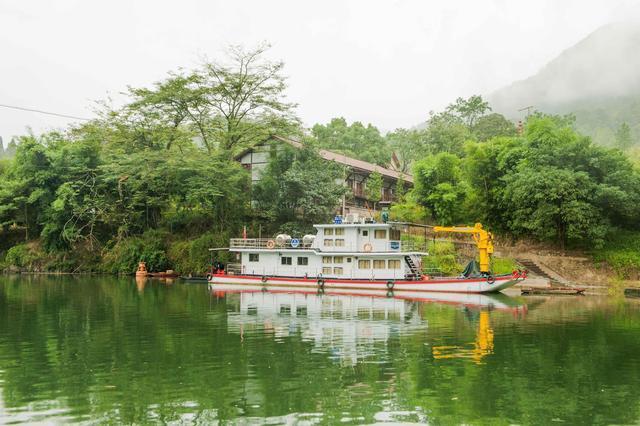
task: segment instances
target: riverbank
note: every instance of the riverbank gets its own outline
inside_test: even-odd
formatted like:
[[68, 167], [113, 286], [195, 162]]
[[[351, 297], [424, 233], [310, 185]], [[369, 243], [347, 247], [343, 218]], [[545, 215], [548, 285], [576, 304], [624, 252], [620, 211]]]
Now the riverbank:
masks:
[[[174, 270], [183, 275], [203, 275], [207, 273], [210, 261], [208, 248], [224, 246], [228, 236], [223, 234], [205, 233], [198, 237], [190, 238], [159, 231], [155, 231], [123, 240], [119, 243], [100, 248], [83, 245], [72, 251], [48, 253], [44, 250], [39, 240], [19, 244], [0, 252], [0, 271], [10, 273], [22, 273], [56, 275], [85, 274], [114, 275], [130, 275], [135, 271], [139, 261], [144, 260], [152, 271]], [[498, 274], [507, 273], [522, 267], [524, 259], [532, 260], [545, 270], [551, 280], [563, 284], [570, 284], [606, 287], [608, 292], [617, 293], [628, 287], [640, 287], [640, 269], [632, 262], [620, 265], [608, 263], [607, 259], [623, 257], [620, 253], [629, 253], [628, 244], [619, 249], [608, 248], [594, 256], [583, 251], [561, 251], [545, 245], [522, 241], [511, 245], [505, 243], [499, 246], [493, 260], [493, 271]], [[443, 241], [428, 241], [427, 250], [431, 255], [424, 258], [424, 267], [432, 275], [458, 275], [475, 253], [474, 246]], [[229, 253], [221, 253], [221, 261], [231, 261]]]

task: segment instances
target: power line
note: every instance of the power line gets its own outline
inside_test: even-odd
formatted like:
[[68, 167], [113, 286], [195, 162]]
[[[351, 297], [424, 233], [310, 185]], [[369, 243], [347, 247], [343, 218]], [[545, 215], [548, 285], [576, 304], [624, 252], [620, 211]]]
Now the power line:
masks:
[[0, 103], [0, 107], [11, 109], [37, 113], [65, 118], [69, 118], [74, 119], [86, 121], [91, 121], [92, 119], [87, 118], [51, 112], [35, 109], [27, 108], [16, 106], [1, 104]]

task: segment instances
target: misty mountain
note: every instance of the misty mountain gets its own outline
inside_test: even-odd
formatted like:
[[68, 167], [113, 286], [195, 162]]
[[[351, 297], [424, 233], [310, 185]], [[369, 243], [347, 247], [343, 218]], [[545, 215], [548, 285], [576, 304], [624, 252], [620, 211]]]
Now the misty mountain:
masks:
[[541, 69], [538, 73], [524, 80], [515, 82], [487, 96], [493, 110], [513, 119], [520, 119], [525, 115], [518, 110], [532, 105], [536, 110], [551, 113], [576, 113], [578, 130], [590, 135], [598, 142], [604, 144], [612, 144], [615, 132], [624, 121], [631, 126], [634, 139], [639, 140], [640, 133], [640, 26], [626, 23], [618, 23], [601, 27], [573, 46], [567, 49]]

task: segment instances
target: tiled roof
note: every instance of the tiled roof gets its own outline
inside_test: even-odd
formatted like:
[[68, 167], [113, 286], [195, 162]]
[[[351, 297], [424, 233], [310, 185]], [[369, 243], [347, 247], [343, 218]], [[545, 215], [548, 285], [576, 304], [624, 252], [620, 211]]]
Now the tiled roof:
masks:
[[[319, 154], [321, 157], [327, 160], [336, 162], [353, 168], [372, 173], [376, 172], [380, 174], [397, 180], [402, 178], [406, 182], [413, 184], [413, 177], [408, 174], [385, 168], [378, 165], [350, 157], [345, 155], [322, 149], [320, 149]], [[301, 148], [303, 143], [292, 139], [274, 135], [273, 138], [286, 143], [297, 148]]]

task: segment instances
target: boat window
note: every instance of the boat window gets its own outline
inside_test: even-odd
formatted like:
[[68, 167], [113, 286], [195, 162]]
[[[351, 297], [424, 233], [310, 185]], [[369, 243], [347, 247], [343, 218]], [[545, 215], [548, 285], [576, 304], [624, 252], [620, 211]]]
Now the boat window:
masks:
[[371, 267], [371, 261], [369, 260], [362, 259], [358, 260], [358, 268], [361, 269], [370, 269]]
[[333, 262], [337, 264], [339, 264], [343, 263], [344, 259], [342, 256], [336, 256], [333, 258]]
[[336, 239], [335, 242], [335, 246], [338, 247], [344, 247], [345, 243], [345, 240], [343, 239]]
[[323, 256], [322, 261], [323, 264], [331, 264], [332, 262], [332, 257], [330, 256]]
[[390, 239], [393, 240], [401, 240], [401, 231], [398, 229], [391, 229], [390, 232]]
[[292, 257], [281, 257], [281, 264], [284, 265], [292, 265]]
[[368, 230], [363, 230], [362, 232], [362, 236], [366, 236], [364, 237], [368, 236]]
[[377, 229], [376, 231], [375, 229], [374, 237], [377, 239], [385, 239], [387, 238], [387, 234], [386, 229]]
[[308, 257], [298, 257], [297, 260], [297, 264], [303, 266], [309, 265], [308, 264]]
[[249, 253], [249, 261], [252, 262], [258, 262], [259, 260], [259, 254], [257, 253]]
[[333, 269], [333, 273], [336, 275], [342, 275], [343, 273], [343, 268], [341, 267], [334, 267]]
[[373, 261], [373, 268], [376, 269], [385, 269], [385, 260], [381, 260], [377, 259]]
[[324, 233], [324, 235], [333, 235], [334, 233], [334, 229], [332, 228], [325, 228]]
[[333, 246], [334, 244], [333, 245], [333, 240], [331, 239], [325, 239], [324, 241], [324, 245], [327, 246]]
[[396, 259], [390, 259], [388, 262], [388, 268], [391, 269], [400, 269], [400, 260]]
[[347, 263], [351, 263], [352, 262], [352, 258], [351, 257], [347, 257]]
[[280, 314], [290, 315], [291, 313], [291, 305], [285, 304], [281, 305], [280, 306]]
[[335, 234], [336, 236], [340, 236], [344, 235], [344, 228], [336, 228], [335, 230]]
[[322, 274], [331, 274], [332, 272], [332, 268], [330, 267], [323, 267], [322, 270]]

